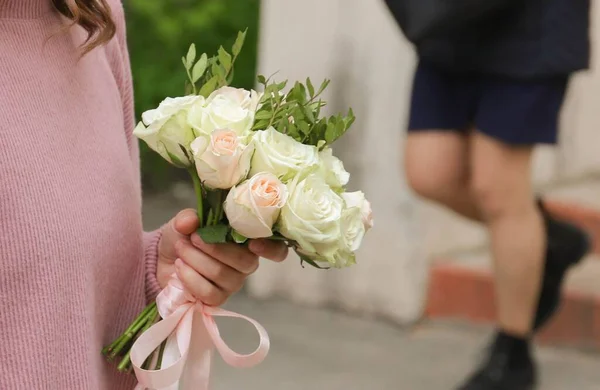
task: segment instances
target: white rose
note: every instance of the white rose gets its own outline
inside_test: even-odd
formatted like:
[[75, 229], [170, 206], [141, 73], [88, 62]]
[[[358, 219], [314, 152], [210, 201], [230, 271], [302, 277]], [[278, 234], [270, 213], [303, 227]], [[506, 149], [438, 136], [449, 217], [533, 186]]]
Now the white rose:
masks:
[[347, 207], [342, 211], [341, 226], [341, 236], [343, 244], [343, 248], [353, 252], [357, 251], [359, 248], [366, 232], [366, 228], [363, 222], [361, 211], [358, 207]]
[[315, 166], [319, 163], [318, 150], [315, 146], [303, 144], [286, 135], [279, 132], [272, 127], [268, 129], [254, 132], [254, 138], [256, 150], [252, 162], [250, 175], [260, 172], [270, 172], [279, 177], [282, 181], [286, 182], [292, 179], [300, 172]]
[[365, 234], [366, 230], [362, 220], [362, 216], [359, 208], [354, 207], [343, 209], [340, 221], [340, 236], [338, 241], [325, 244], [320, 244], [316, 246], [316, 251], [311, 253], [310, 251], [299, 251], [305, 256], [314, 261], [321, 262], [327, 262], [336, 268], [341, 268], [350, 266], [356, 264], [355, 251], [359, 249]]
[[277, 177], [270, 173], [263, 172], [253, 176], [248, 180], [231, 189], [227, 197], [224, 207], [228, 220], [232, 228], [245, 237], [253, 239], [258, 238], [264, 238], [272, 236], [272, 228], [288, 198], [288, 189]]
[[[188, 110], [196, 103], [202, 104], [205, 99], [200, 96], [184, 96], [186, 97], [168, 98], [161, 102], [158, 108], [144, 112], [142, 115], [142, 121], [136, 127], [134, 131], [134, 135], [147, 143], [149, 147], [157, 152], [165, 159], [171, 163], [180, 166], [186, 167], [192, 164], [190, 160], [191, 155], [189, 146], [195, 137], [193, 130], [187, 121]], [[181, 149], [184, 148], [186, 152]]]
[[326, 148], [319, 153], [320, 161], [320, 169], [325, 178], [326, 182], [334, 189], [343, 187], [348, 184], [350, 175], [344, 168], [343, 162], [341, 160], [334, 156], [331, 148]]
[[198, 134], [210, 135], [215, 130], [224, 128], [235, 131], [239, 137], [248, 135], [254, 122], [255, 108], [252, 107], [253, 103], [251, 98], [247, 101], [240, 98], [239, 94], [229, 93], [221, 93], [219, 94], [212, 94], [207, 101], [195, 104], [190, 108], [188, 116], [188, 122]]
[[249, 91], [245, 89], [239, 88], [235, 88], [228, 86], [224, 86], [213, 92], [207, 99], [207, 103], [210, 104], [217, 96], [221, 96], [225, 97], [230, 100], [235, 102], [241, 107], [252, 111], [256, 111], [263, 94], [253, 90]]
[[250, 162], [254, 148], [252, 142], [248, 145], [244, 145], [241, 138], [232, 130], [223, 129], [214, 131], [209, 138], [204, 136], [199, 137], [191, 143], [191, 147], [199, 177], [206, 186], [213, 189], [229, 189], [234, 186], [247, 177], [250, 167]]
[[320, 175], [311, 174], [304, 178], [296, 177], [288, 186], [290, 193], [287, 204], [283, 207], [278, 225], [279, 230], [283, 236], [298, 243], [303, 253], [313, 254], [328, 261], [336, 249], [336, 245], [341, 239], [340, 225], [344, 204], [342, 198], [338, 195], [328, 186]]
[[369, 201], [365, 198], [365, 194], [359, 190], [355, 192], [346, 192], [341, 194], [342, 198], [343, 198], [345, 203], [348, 208], [356, 208], [360, 209], [363, 223], [367, 232], [370, 229], [374, 226], [374, 222], [371, 205]]

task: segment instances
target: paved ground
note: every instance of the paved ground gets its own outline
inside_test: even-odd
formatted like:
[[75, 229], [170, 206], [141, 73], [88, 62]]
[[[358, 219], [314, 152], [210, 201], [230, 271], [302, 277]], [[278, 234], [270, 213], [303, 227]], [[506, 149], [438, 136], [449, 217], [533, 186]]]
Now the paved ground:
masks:
[[[271, 339], [271, 352], [266, 361], [256, 368], [241, 370], [228, 367], [217, 358], [213, 382], [214, 390], [451, 390], [476, 363], [490, 333], [490, 329], [436, 323], [423, 325], [415, 330], [407, 331], [386, 323], [350, 317], [342, 313], [298, 307], [281, 301], [257, 302], [239, 295], [227, 307], [250, 316], [261, 322], [268, 329]], [[538, 390], [600, 390], [600, 355], [565, 349], [540, 348], [537, 352], [541, 362], [542, 385]], [[148, 229], [158, 227], [178, 210], [193, 204], [183, 188], [176, 198], [169, 194], [145, 200], [145, 224]], [[252, 351], [257, 341], [252, 327], [236, 320], [224, 320], [219, 322], [224, 339], [236, 350], [247, 353]]]
[[[452, 324], [426, 324], [410, 332], [386, 323], [350, 317], [342, 313], [298, 307], [281, 301], [256, 302], [243, 297], [239, 297], [229, 304], [229, 308], [248, 315], [260, 321], [269, 331], [272, 344], [270, 355], [262, 365], [252, 369], [240, 370], [228, 367], [217, 358], [213, 384], [215, 390], [302, 390], [306, 389], [331, 390], [450, 390], [481, 356], [481, 350], [490, 334], [490, 329], [460, 326]], [[600, 355], [567, 349], [540, 348], [535, 352], [541, 362], [541, 390], [600, 390]], [[220, 321], [223, 336], [233, 348], [248, 353], [254, 348], [256, 341], [252, 327], [235, 320]]]

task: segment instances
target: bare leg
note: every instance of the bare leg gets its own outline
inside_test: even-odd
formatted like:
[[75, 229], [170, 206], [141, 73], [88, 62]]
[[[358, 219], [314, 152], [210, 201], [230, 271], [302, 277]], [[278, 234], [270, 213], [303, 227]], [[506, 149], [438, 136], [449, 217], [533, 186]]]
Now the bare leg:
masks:
[[470, 219], [481, 221], [480, 214], [469, 187], [469, 159], [470, 139], [468, 135], [452, 131], [432, 130], [428, 131], [409, 133], [406, 143], [405, 160], [405, 171], [410, 186], [421, 196], [441, 204], [461, 215]]
[[535, 202], [530, 173], [532, 151], [532, 147], [511, 147], [479, 133], [474, 133], [471, 152], [472, 180], [472, 193], [491, 236], [491, 247], [494, 259], [496, 287], [497, 310], [500, 328], [511, 334], [526, 336], [530, 333], [538, 300], [546, 243], [542, 216]]

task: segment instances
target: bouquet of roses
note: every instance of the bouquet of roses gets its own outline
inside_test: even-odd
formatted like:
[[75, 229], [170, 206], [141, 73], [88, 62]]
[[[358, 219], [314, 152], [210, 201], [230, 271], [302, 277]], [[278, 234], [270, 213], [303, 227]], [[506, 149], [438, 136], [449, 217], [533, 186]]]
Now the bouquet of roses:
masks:
[[[344, 192], [350, 176], [340, 160], [333, 155], [330, 145], [347, 131], [355, 119], [351, 109], [346, 115], [326, 116], [320, 115], [325, 103], [320, 97], [328, 85], [327, 79], [316, 89], [309, 78], [286, 89], [287, 82], [275, 82], [258, 75], [264, 93], [228, 87], [233, 77], [233, 66], [243, 46], [245, 32], [240, 32], [229, 54], [222, 46], [211, 59], [205, 54], [197, 56], [194, 44], [182, 59], [187, 75], [186, 96], [166, 99], [155, 109], [145, 112], [134, 134], [170, 163], [190, 172], [197, 199], [197, 211], [201, 225], [197, 232], [206, 243], [234, 242], [243, 245], [248, 239], [265, 238], [284, 241], [297, 252], [301, 261], [318, 268], [345, 267], [355, 263], [355, 254], [366, 232], [373, 225], [370, 205], [362, 192]], [[129, 370], [133, 361], [139, 381], [146, 387], [171, 385], [180, 379], [188, 350], [175, 328], [181, 328], [186, 319], [193, 321], [193, 312], [198, 304], [184, 294], [177, 295], [183, 300], [175, 305], [172, 293], [181, 287], [174, 276], [173, 283], [163, 290], [157, 301], [171, 290], [169, 309], [161, 309], [160, 302], [149, 305], [120, 338], [102, 351], [110, 359], [122, 356], [119, 370]], [[255, 364], [260, 358], [245, 363], [231, 358], [234, 353], [221, 344], [212, 316], [237, 314], [203, 306], [199, 309], [205, 329], [227, 362], [238, 366]], [[152, 379], [149, 375], [165, 370], [165, 349], [175, 349], [176, 357], [167, 362], [177, 374], [168, 380], [163, 376]], [[136, 340], [141, 346], [139, 355], [131, 343]], [[159, 337], [155, 331], [162, 326], [166, 329]]]

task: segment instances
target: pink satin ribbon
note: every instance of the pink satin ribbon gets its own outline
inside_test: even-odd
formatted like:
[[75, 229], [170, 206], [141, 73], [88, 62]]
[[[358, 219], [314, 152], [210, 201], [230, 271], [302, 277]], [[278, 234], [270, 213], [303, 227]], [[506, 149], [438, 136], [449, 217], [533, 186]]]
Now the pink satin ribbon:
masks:
[[[136, 389], [208, 390], [212, 351], [216, 348], [226, 363], [234, 367], [245, 368], [254, 366], [262, 362], [268, 354], [270, 344], [267, 332], [258, 322], [245, 316], [219, 308], [207, 306], [197, 301], [185, 291], [177, 277], [173, 276], [168, 285], [157, 297], [158, 311], [163, 319], [151, 327], [139, 337], [132, 347], [130, 356], [139, 384]], [[252, 353], [247, 355], [239, 354], [229, 348], [221, 337], [214, 317], [231, 317], [244, 319], [254, 325], [260, 337], [259, 347]], [[146, 359], [169, 337], [167, 348], [172, 356], [174, 351], [176, 355], [169, 364], [162, 364], [160, 370], [145, 370], [141, 368]]]

